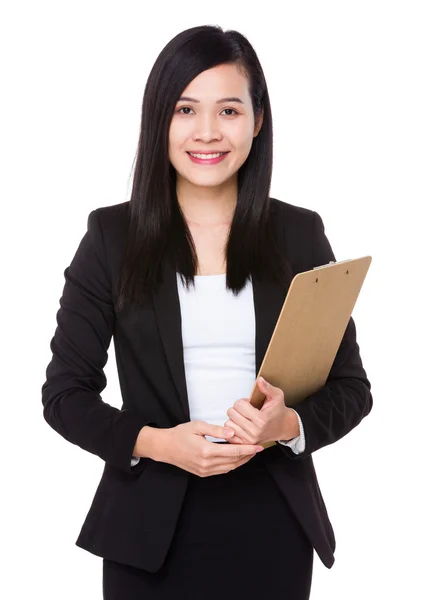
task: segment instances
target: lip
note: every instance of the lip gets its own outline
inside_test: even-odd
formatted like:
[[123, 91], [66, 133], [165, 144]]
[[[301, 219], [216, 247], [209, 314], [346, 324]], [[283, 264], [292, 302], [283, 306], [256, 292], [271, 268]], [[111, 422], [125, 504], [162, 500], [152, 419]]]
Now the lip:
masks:
[[209, 150], [200, 150], [188, 151], [186, 152], [191, 152], [195, 154], [211, 154], [223, 152], [227, 152], [229, 151], [216, 150], [216, 149], [211, 151]]
[[[216, 158], [210, 159], [202, 159], [193, 157], [188, 151], [187, 153], [190, 159], [194, 162], [198, 164], [211, 165], [221, 162], [228, 154], [229, 152], [224, 153], [222, 156]], [[195, 154], [213, 154], [217, 152], [212, 152], [206, 151], [208, 152], [195, 152]]]

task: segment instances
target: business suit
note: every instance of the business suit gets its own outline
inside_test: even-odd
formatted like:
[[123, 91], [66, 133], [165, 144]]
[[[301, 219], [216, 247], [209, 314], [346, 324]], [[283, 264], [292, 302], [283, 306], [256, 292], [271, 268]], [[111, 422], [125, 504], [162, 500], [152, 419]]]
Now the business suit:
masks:
[[[104, 470], [91, 506], [76, 542], [78, 546], [100, 556], [156, 573], [165, 560], [183, 502], [190, 474], [172, 465], [143, 457], [135, 467], [130, 466], [132, 453], [138, 432], [144, 424], [167, 428], [190, 420], [183, 360], [180, 311], [175, 272], [168, 259], [164, 264], [162, 285], [144, 307], [126, 306], [120, 314], [114, 311], [112, 284], [117, 277], [128, 217], [128, 202], [93, 210], [88, 217], [88, 228], [71, 263], [64, 271], [66, 281], [57, 316], [58, 327], [51, 342], [52, 360], [48, 366], [42, 392], [45, 420], [68, 440], [105, 460]], [[330, 568], [334, 561], [335, 537], [318, 484], [311, 453], [344, 436], [370, 412], [372, 405], [371, 387], [361, 361], [354, 322], [350, 319], [325, 387], [295, 407], [303, 423], [307, 448], [298, 456], [287, 447], [276, 445], [261, 452], [266, 465], [324, 564]], [[313, 211], [271, 199], [271, 209], [284, 238], [285, 249], [295, 274], [335, 260], [320, 217]], [[277, 284], [252, 280], [256, 322], [256, 376], [286, 295]], [[103, 368], [107, 360], [107, 351], [113, 335], [123, 402], [122, 411], [103, 402], [100, 395], [106, 384]]]

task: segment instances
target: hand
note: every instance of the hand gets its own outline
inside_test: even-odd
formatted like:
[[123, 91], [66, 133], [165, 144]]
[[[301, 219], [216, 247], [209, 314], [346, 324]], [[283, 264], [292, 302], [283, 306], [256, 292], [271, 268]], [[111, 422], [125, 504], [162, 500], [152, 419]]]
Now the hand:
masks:
[[221, 439], [229, 438], [234, 432], [217, 425], [213, 425], [206, 422], [197, 420], [184, 423], [171, 428], [159, 430], [164, 433], [158, 456], [154, 457], [161, 462], [167, 462], [199, 476], [204, 477], [226, 473], [242, 465], [255, 456], [256, 452], [265, 449], [255, 444], [245, 445], [244, 443], [235, 445], [213, 443], [204, 438], [205, 434]]
[[299, 435], [299, 426], [297, 417], [294, 411], [285, 405], [283, 391], [267, 382], [263, 383], [264, 379], [259, 377], [257, 381], [259, 388], [266, 397], [262, 408], [258, 409], [253, 406], [248, 398], [243, 398], [236, 401], [232, 408], [228, 409], [227, 414], [229, 418], [223, 426], [231, 428], [235, 431], [235, 435], [228, 439], [229, 443], [240, 444], [262, 444], [266, 442], [292, 438]]

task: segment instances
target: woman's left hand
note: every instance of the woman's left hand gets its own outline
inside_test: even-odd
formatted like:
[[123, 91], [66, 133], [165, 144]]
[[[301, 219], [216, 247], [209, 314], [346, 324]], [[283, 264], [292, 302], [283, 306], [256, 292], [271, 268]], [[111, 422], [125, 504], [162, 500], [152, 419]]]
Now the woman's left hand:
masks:
[[234, 430], [234, 435], [226, 440], [232, 443], [257, 444], [284, 439], [290, 439], [299, 435], [299, 428], [298, 419], [294, 411], [285, 405], [283, 390], [264, 382], [260, 376], [257, 381], [259, 388], [266, 397], [261, 409], [255, 408], [248, 398], [242, 398], [236, 401], [232, 408], [228, 409], [227, 414], [229, 419], [224, 423], [224, 427], [228, 427]]

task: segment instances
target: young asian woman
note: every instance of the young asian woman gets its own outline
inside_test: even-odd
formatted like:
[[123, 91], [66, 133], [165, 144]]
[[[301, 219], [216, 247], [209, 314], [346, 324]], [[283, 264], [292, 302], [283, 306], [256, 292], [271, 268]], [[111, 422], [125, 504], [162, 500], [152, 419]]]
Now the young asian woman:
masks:
[[[103, 474], [75, 544], [103, 559], [103, 593], [105, 600], [172, 599], [175, 594], [186, 599], [253, 598], [269, 594], [281, 599], [304, 600], [310, 597], [314, 549], [328, 569], [334, 563], [335, 537], [317, 480], [311, 454], [345, 436], [372, 410], [371, 386], [361, 360], [354, 319], [350, 319], [325, 386], [292, 409], [286, 406], [281, 388], [258, 381], [266, 399], [261, 411], [247, 401], [293, 275], [336, 259], [318, 212], [269, 197], [274, 152], [271, 109], [265, 78], [256, 53], [244, 35], [215, 26], [198, 26], [179, 33], [162, 49], [148, 77], [143, 100], [141, 129], [130, 201], [94, 209], [88, 216], [87, 229], [69, 266], [64, 270], [65, 282], [42, 393], [45, 419], [62, 437], [104, 460]], [[104, 370], [112, 338], [123, 402], [120, 409], [103, 402], [101, 394], [106, 385]], [[263, 450], [261, 444], [269, 440], [277, 443]]]

